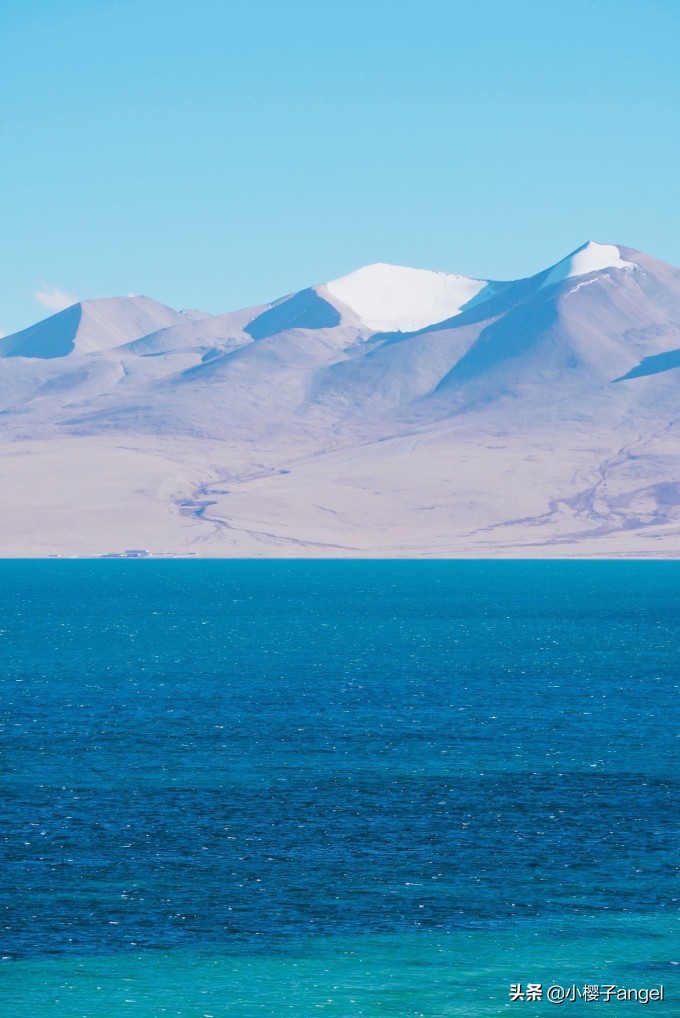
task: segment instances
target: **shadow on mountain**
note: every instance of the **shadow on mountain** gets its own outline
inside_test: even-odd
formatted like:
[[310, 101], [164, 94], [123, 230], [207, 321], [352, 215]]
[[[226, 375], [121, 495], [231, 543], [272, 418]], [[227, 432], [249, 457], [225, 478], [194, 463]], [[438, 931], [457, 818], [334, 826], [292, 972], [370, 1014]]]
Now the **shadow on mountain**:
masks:
[[483, 329], [475, 342], [439, 384], [439, 390], [464, 383], [495, 369], [508, 361], [518, 360], [540, 346], [543, 338], [553, 330], [559, 320], [555, 302], [547, 300], [539, 303], [523, 303]]
[[314, 289], [308, 288], [300, 292], [265, 311], [243, 328], [255, 340], [267, 338], [288, 329], [318, 329], [335, 327], [340, 324], [341, 317], [338, 311], [328, 302], [319, 296]]
[[0, 341], [0, 357], [27, 357], [43, 359], [61, 358], [69, 354], [74, 348], [75, 339], [82, 315], [82, 305], [76, 304], [51, 317], [5, 339]]
[[664, 372], [676, 368], [680, 367], [680, 349], [677, 349], [644, 358], [638, 365], [622, 376], [613, 380], [615, 382], [619, 382], [632, 379], [638, 377], [642, 377]]

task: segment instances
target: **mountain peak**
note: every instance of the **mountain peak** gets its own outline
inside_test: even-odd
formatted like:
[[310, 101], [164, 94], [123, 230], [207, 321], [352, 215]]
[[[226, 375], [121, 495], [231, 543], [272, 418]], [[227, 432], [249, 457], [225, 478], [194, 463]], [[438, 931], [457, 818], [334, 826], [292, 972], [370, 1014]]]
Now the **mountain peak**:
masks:
[[45, 359], [61, 358], [71, 353], [83, 353], [111, 348], [141, 337], [160, 328], [186, 321], [181, 314], [147, 296], [134, 296], [99, 298], [79, 302], [24, 330], [0, 341], [0, 357], [17, 356]]
[[355, 312], [367, 327], [382, 331], [411, 331], [443, 321], [454, 316], [487, 285], [487, 281], [470, 279], [463, 276], [378, 262], [367, 265], [345, 276], [332, 280], [319, 289]]
[[614, 245], [602, 244], [595, 241], [589, 240], [551, 268], [541, 285], [540, 289], [557, 284], [569, 278], [585, 275], [611, 268], [629, 270], [638, 268], [636, 263], [622, 260], [620, 249]]

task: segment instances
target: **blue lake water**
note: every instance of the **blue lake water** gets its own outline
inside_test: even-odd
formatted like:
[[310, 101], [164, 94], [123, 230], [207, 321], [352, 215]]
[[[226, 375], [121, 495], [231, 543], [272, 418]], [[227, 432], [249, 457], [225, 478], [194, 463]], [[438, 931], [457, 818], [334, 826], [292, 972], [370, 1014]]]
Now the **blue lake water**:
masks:
[[[509, 1001], [511, 983], [665, 987], [665, 1002], [648, 1004], [654, 1013], [680, 1014], [680, 949], [677, 939], [679, 814], [680, 564], [584, 562], [52, 562], [0, 562], [2, 817], [0, 1014], [22, 1018], [106, 1018], [113, 1015], [228, 1016], [450, 1016], [554, 1013], [554, 1004]], [[599, 1005], [579, 1001], [562, 1005], [575, 1014]], [[612, 1002], [615, 1012], [639, 1009], [640, 1003]]]

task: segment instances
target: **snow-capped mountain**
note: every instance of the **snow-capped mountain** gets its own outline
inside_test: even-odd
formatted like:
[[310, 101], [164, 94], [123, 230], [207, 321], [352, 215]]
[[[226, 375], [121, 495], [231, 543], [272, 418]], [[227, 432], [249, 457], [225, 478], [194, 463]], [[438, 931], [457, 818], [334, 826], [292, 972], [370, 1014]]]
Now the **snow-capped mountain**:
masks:
[[454, 317], [490, 288], [488, 282], [447, 273], [413, 269], [379, 263], [367, 266], [346, 276], [329, 282], [315, 289], [317, 293], [335, 306], [338, 311], [346, 307], [360, 320], [363, 326], [374, 331], [414, 331]]
[[475, 280], [453, 274], [377, 264], [257, 307], [217, 315], [171, 309], [144, 296], [84, 301], [0, 342], [0, 411], [4, 473], [1, 554], [115, 554], [139, 546], [158, 554], [249, 555], [670, 555], [680, 548], [680, 464], [676, 437], [680, 355], [680, 271], [628, 248], [590, 242], [534, 276], [516, 281]]

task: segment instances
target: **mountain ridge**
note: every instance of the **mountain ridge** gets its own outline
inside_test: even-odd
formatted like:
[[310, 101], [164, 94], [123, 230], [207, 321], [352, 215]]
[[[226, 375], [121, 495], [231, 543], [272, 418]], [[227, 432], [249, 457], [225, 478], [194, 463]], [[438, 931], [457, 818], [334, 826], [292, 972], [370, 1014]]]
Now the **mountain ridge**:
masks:
[[[131, 319], [137, 310], [136, 317], [150, 326], [154, 317], [167, 319], [162, 327], [227, 319], [244, 317], [244, 332], [255, 321], [263, 318], [306, 295], [329, 304], [328, 295], [354, 316], [353, 325], [362, 325], [374, 332], [414, 332], [446, 321], [480, 302], [479, 297], [486, 288], [509, 288], [526, 280], [501, 281], [472, 278], [448, 272], [419, 269], [379, 262], [369, 264], [329, 282], [313, 285], [265, 304], [216, 315], [197, 310], [178, 311], [145, 296], [130, 295], [83, 300], [24, 329], [0, 339], [0, 356], [64, 356], [76, 349], [81, 352], [102, 347], [77, 343], [84, 313], [96, 321], [86, 322], [88, 338], [98, 324], [101, 333], [117, 335], [127, 328], [132, 332], [137, 331]], [[547, 276], [565, 263], [572, 262], [590, 249], [590, 255], [570, 277], [612, 267], [616, 268], [635, 264], [621, 260], [618, 247], [589, 241], [550, 267], [526, 279], [535, 279], [543, 275]], [[27, 346], [32, 350], [36, 347], [35, 330], [43, 330], [49, 322], [73, 329], [72, 345], [62, 352], [64, 343], [58, 342], [58, 353], [25, 352]], [[323, 328], [341, 323], [342, 314], [335, 308], [337, 318], [302, 327]], [[295, 310], [291, 309], [292, 321], [282, 316], [280, 331], [295, 326]], [[150, 327], [138, 335], [129, 335], [128, 343], [159, 331]], [[389, 309], [398, 301], [412, 303], [400, 313]], [[389, 321], [377, 321], [370, 315], [375, 312], [392, 315]], [[258, 330], [258, 338], [266, 338], [275, 332]], [[127, 319], [123, 324], [115, 320], [121, 316]], [[496, 295], [490, 292], [484, 301]], [[413, 319], [423, 319], [414, 325]], [[541, 285], [554, 285], [546, 281]]]

